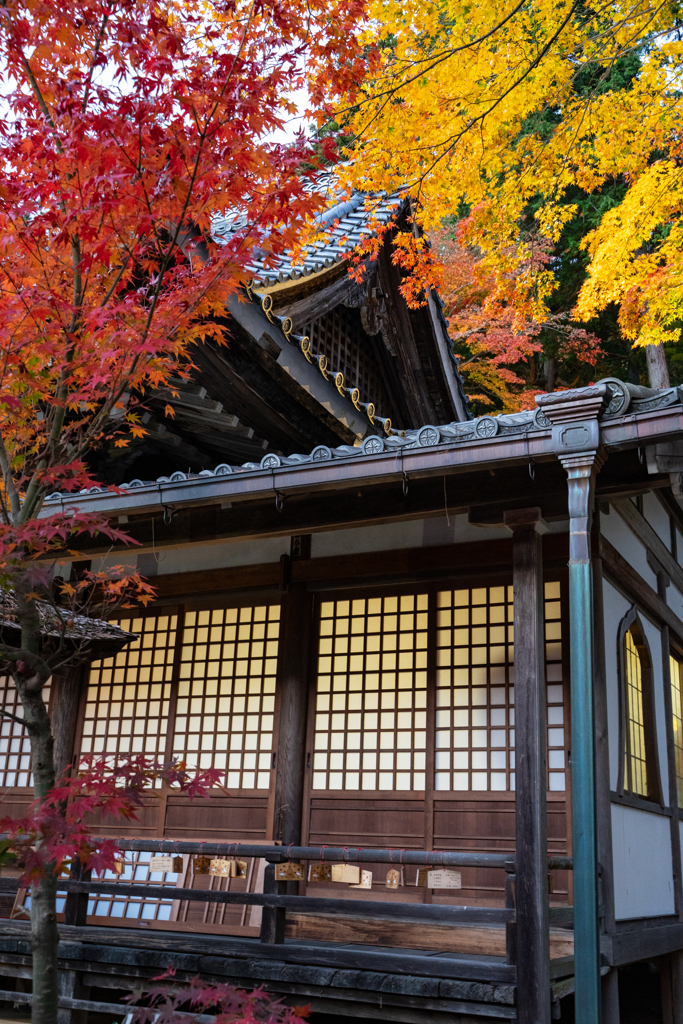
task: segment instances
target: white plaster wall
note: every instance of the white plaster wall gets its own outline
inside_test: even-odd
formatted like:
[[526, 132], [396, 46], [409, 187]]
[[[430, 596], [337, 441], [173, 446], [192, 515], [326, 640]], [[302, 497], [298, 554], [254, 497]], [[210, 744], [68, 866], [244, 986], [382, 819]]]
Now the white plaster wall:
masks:
[[617, 655], [617, 644], [619, 623], [632, 605], [609, 581], [603, 579], [604, 629], [606, 677], [610, 775], [610, 789], [617, 790], [620, 752], [619, 745], [619, 705]]
[[666, 741], [666, 720], [664, 700], [661, 630], [641, 613], [640, 618], [649, 646], [652, 660], [654, 691], [655, 715], [657, 747], [659, 758], [659, 769], [663, 803], [668, 806], [668, 775]]
[[667, 603], [673, 612], [683, 621], [683, 596], [679, 590], [672, 584], [666, 589], [666, 599]]
[[667, 549], [671, 551], [671, 539], [670, 520], [669, 515], [657, 497], [652, 491], [643, 496], [643, 516], [654, 530]]
[[219, 541], [212, 543], [196, 544], [191, 546], [158, 552], [156, 556], [158, 560], [157, 575], [163, 575], [191, 571], [247, 565], [271, 562], [278, 562], [283, 553], [289, 554], [291, 542], [290, 537], [279, 537], [240, 541]]
[[612, 804], [612, 835], [614, 878], [615, 915], [617, 920], [640, 918], [674, 914], [673, 877], [669, 819], [665, 816], [642, 811], [626, 806]]
[[600, 515], [600, 528], [603, 535], [655, 591], [657, 590], [657, 579], [647, 563], [646, 548], [630, 529], [615, 509], [611, 507], [609, 515]]
[[[383, 525], [329, 531], [312, 534], [312, 557], [318, 557], [445, 545], [497, 539], [509, 539], [511, 535], [507, 529], [483, 527], [470, 524], [465, 514], [440, 517]], [[550, 524], [550, 533], [568, 532], [568, 520]]]

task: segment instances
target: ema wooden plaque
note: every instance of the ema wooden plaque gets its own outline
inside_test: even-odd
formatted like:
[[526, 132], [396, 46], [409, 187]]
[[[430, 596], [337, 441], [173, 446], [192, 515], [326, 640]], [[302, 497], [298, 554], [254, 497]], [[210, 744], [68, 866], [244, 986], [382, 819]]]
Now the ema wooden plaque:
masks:
[[343, 863], [341, 864], [331, 864], [331, 881], [338, 882], [349, 884], [360, 884], [360, 868], [354, 864]]
[[363, 889], [372, 889], [372, 879], [373, 875], [371, 871], [366, 870], [362, 870], [361, 873], [360, 883], [351, 885], [348, 887]]
[[210, 860], [208, 873], [211, 875], [221, 877], [234, 877], [234, 860], [223, 858], [214, 858]]
[[170, 855], [152, 855], [149, 864], [149, 870], [152, 872], [171, 872], [174, 870], [173, 859]]
[[387, 873], [385, 884], [387, 889], [397, 889], [403, 884], [402, 873], [402, 869], [391, 868]]
[[451, 888], [458, 889], [462, 888], [461, 872], [455, 871], [451, 869], [436, 869], [420, 868], [417, 874], [416, 885], [421, 886], [426, 886], [433, 889], [446, 889]]
[[208, 857], [199, 856], [194, 858], [193, 863], [193, 874], [198, 875], [208, 875], [210, 872], [210, 861]]
[[332, 865], [328, 863], [312, 863], [310, 867], [310, 873], [309, 880], [319, 882], [328, 881], [332, 881]]
[[279, 881], [303, 881], [305, 878], [305, 871], [302, 863], [288, 862], [277, 864], [275, 866], [275, 879]]

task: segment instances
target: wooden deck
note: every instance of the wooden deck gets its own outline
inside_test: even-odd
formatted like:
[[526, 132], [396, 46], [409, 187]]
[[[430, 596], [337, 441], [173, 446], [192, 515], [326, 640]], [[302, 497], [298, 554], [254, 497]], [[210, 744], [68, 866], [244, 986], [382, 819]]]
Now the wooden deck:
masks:
[[[154, 977], [173, 964], [180, 983], [197, 976], [214, 981], [230, 981], [238, 987], [249, 989], [260, 986], [292, 1003], [310, 1004], [311, 1010], [353, 1017], [364, 1017], [418, 1024], [429, 1021], [458, 1024], [483, 1020], [505, 1022], [516, 1020], [516, 969], [500, 955], [452, 950], [453, 940], [442, 942], [438, 948], [421, 949], [347, 941], [334, 922], [334, 930], [342, 941], [332, 942], [321, 939], [288, 938], [283, 945], [266, 944], [249, 937], [228, 937], [216, 935], [117, 928], [61, 926], [60, 969], [80, 974], [84, 988], [101, 990], [130, 990], [143, 979]], [[28, 922], [4, 921], [0, 927], [0, 976], [30, 978], [31, 964]], [[553, 993], [556, 998], [572, 985], [573, 957], [565, 956], [552, 960]], [[443, 929], [444, 940], [447, 932], [462, 929]]]

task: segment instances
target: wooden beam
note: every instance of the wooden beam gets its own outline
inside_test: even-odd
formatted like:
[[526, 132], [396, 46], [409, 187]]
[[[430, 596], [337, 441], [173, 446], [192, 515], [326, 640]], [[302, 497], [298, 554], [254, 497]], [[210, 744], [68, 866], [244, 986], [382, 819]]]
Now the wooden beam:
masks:
[[[438, 575], [464, 576], [495, 572], [512, 572], [512, 540], [497, 539], [463, 544], [372, 552], [361, 554], [333, 556], [292, 561], [290, 571], [291, 584], [307, 584], [340, 583], [403, 578], [415, 579]], [[158, 576], [153, 581], [159, 598], [268, 587], [277, 588], [282, 580], [280, 562], [197, 571]], [[565, 563], [568, 556], [568, 534], [548, 534], [543, 539], [544, 564]]]
[[550, 993], [548, 927], [548, 870], [547, 863], [545, 645], [544, 626], [543, 565], [541, 537], [535, 528], [541, 524], [540, 508], [532, 508], [506, 513], [505, 523], [513, 532], [514, 644], [515, 680], [515, 832], [517, 932], [516, 938], [518, 982], [518, 1018], [521, 1024], [550, 1024]]
[[627, 931], [619, 931], [610, 936], [603, 937], [602, 943], [603, 955], [610, 966], [618, 966], [667, 954], [674, 951], [683, 949], [683, 924], [676, 921], [672, 924], [649, 927], [645, 926]]
[[[430, 955], [415, 955], [369, 950], [358, 951], [335, 947], [324, 948], [319, 945], [279, 944], [268, 945], [251, 940], [213, 935], [205, 936], [134, 930], [121, 929], [116, 935], [117, 945], [130, 947], [133, 963], [139, 955], [132, 950], [161, 951], [165, 956], [167, 965], [173, 951], [178, 955], [199, 953], [209, 958], [229, 958], [238, 964], [261, 960], [302, 965], [321, 966], [343, 969], [384, 972], [392, 975], [487, 981], [516, 984], [516, 969], [510, 965], [472, 959], [462, 960]], [[59, 926], [62, 941], [102, 944], [111, 956], [113, 935], [110, 928]], [[3, 921], [4, 937], [15, 935], [29, 939], [31, 922]]]
[[683, 571], [655, 531], [639, 511], [630, 499], [612, 500], [612, 505], [636, 536], [654, 555], [679, 591], [683, 592]]

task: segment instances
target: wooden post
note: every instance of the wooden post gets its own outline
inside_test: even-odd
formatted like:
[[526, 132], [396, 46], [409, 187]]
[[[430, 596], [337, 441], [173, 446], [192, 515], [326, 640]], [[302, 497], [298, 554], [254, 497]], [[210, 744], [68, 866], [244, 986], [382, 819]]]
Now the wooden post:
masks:
[[612, 967], [609, 972], [602, 977], [602, 1017], [601, 1024], [620, 1024], [620, 1011], [618, 977], [618, 968]]
[[[285, 942], [286, 919], [286, 909], [277, 907], [263, 907], [260, 935], [261, 943], [280, 944]], [[280, 862], [280, 855], [270, 855], [264, 873], [263, 893], [268, 894], [285, 895], [289, 882], [280, 882], [275, 879], [275, 864]]]
[[82, 689], [86, 682], [89, 666], [82, 663], [65, 667], [62, 673], [53, 675], [51, 684], [50, 715], [54, 740], [54, 754], [55, 778], [58, 780], [65, 770], [73, 761], [77, 727]]
[[683, 950], [678, 950], [660, 958], [661, 993], [662, 997], [662, 1014], [663, 1024], [683, 1024]]
[[543, 526], [540, 508], [506, 511], [503, 522], [513, 533], [514, 647], [515, 675], [515, 731], [516, 913], [517, 917], [516, 938], [518, 1017], [520, 1024], [549, 1024], [551, 1011], [549, 961], [546, 769], [545, 651], [541, 536], [536, 529]]
[[308, 703], [308, 670], [312, 608], [312, 595], [307, 592], [304, 584], [292, 584], [282, 599], [283, 618], [280, 645], [280, 657], [278, 681], [279, 701], [279, 720], [276, 767], [273, 838], [286, 845], [300, 843], [303, 803], [307, 707]]

